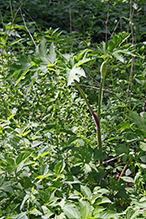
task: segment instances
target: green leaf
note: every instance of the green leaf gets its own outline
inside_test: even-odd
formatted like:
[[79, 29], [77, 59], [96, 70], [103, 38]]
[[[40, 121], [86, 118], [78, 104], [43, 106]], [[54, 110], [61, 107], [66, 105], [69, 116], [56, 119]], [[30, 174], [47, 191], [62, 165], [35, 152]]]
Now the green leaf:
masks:
[[146, 156], [142, 156], [141, 158], [140, 156], [140, 160], [144, 163], [146, 163]]
[[79, 62], [75, 64], [76, 66], [77, 67], [81, 65], [86, 63], [87, 62], [91, 61], [93, 59], [87, 58], [85, 58], [79, 61]]
[[80, 219], [81, 217], [80, 213], [77, 208], [78, 207], [73, 206], [75, 205], [67, 204], [69, 205], [65, 205], [65, 207], [63, 209], [65, 215], [70, 219]]
[[94, 209], [93, 214], [94, 215], [98, 214], [104, 211], [106, 209], [101, 206], [98, 206]]
[[[110, 219], [116, 218], [117, 214], [117, 213], [109, 210], [105, 210], [107, 211], [104, 211], [100, 213], [100, 217], [104, 219], [109, 219], [112, 218]], [[95, 216], [96, 216], [96, 215], [95, 214]]]
[[115, 57], [115, 58], [124, 63], [125, 59], [124, 60], [123, 56], [119, 55], [119, 51], [117, 50], [113, 52], [113, 54]]
[[16, 87], [17, 85], [23, 78], [27, 73], [28, 73], [29, 69], [28, 67], [25, 72], [20, 76], [22, 77], [19, 77], [19, 78], [15, 84]]
[[84, 164], [83, 169], [85, 173], [86, 174], [92, 171], [92, 170], [89, 164], [85, 163], [85, 166]]
[[140, 146], [141, 150], [146, 151], [146, 143], [141, 141], [140, 144]]
[[99, 198], [96, 202], [97, 206], [98, 205], [106, 203], [111, 203], [111, 200], [108, 198], [106, 197], [103, 197]]
[[134, 183], [134, 182], [133, 178], [125, 176], [121, 177], [121, 180], [122, 178], [125, 182]]
[[120, 127], [119, 131], [123, 131], [130, 128], [131, 127], [130, 123], [126, 122], [128, 123], [124, 123], [120, 125]]
[[86, 77], [85, 74], [84, 70], [80, 67], [73, 66], [73, 68], [71, 69], [68, 68], [66, 69], [67, 73], [67, 86], [71, 85], [74, 81], [75, 80], [77, 80], [79, 83], [79, 79], [81, 76]]
[[37, 140], [36, 140], [31, 143], [31, 147], [36, 147], [40, 145], [41, 143], [42, 145], [42, 142]]
[[53, 175], [53, 173], [49, 172], [51, 173], [48, 173], [44, 175], [40, 175], [35, 178], [37, 179], [44, 179], [48, 177]]
[[53, 43], [51, 43], [49, 50], [48, 59], [50, 63], [51, 61], [51, 64], [54, 64], [56, 61], [56, 57], [55, 48]]
[[13, 191], [13, 190], [10, 185], [10, 184], [9, 180], [8, 182], [4, 182], [2, 185], [1, 187], [0, 185], [0, 190], [2, 190], [6, 192], [12, 193]]
[[134, 210], [134, 208], [130, 206], [130, 208], [129, 206], [127, 210], [126, 208], [126, 219], [132, 219], [136, 218], [137, 215], [141, 213], [139, 212]]
[[64, 212], [60, 213], [62, 214], [56, 216], [56, 219], [64, 219], [65, 217]]
[[63, 169], [64, 171], [65, 166], [65, 162], [64, 161], [60, 161], [55, 165], [54, 170], [57, 175], [61, 173], [62, 173]]
[[85, 198], [89, 200], [91, 200], [92, 196], [92, 195], [91, 191], [88, 187], [84, 186], [81, 185], [81, 191]]
[[27, 214], [27, 212], [23, 212], [19, 214], [14, 218], [17, 219], [28, 219]]
[[80, 202], [79, 204], [81, 207], [81, 211], [80, 211], [82, 218], [86, 219], [87, 218], [90, 216], [91, 216], [91, 205], [88, 203], [90, 202], [84, 201]]
[[52, 213], [52, 211], [45, 206], [43, 204], [42, 208], [45, 215], [46, 216], [42, 216], [43, 219], [46, 219], [51, 217], [54, 213]]
[[30, 198], [30, 194], [26, 194], [24, 197], [20, 207], [20, 209], [21, 211], [26, 201]]
[[85, 50], [75, 56], [74, 57], [76, 61], [77, 62], [78, 62], [83, 59], [85, 59], [86, 56], [88, 51], [91, 51], [87, 49], [85, 49]]
[[28, 152], [23, 152], [18, 155], [16, 159], [16, 163], [17, 165], [20, 164], [23, 160], [27, 160], [25, 159], [30, 156], [31, 152], [30, 151]]
[[42, 61], [44, 65], [44, 68], [46, 68], [49, 63], [54, 64], [56, 60], [56, 55], [54, 47], [54, 44], [53, 43], [51, 44], [49, 50], [49, 54], [48, 51], [46, 43], [46, 39], [44, 38], [43, 37], [39, 45], [39, 46], [36, 47], [36, 49], [35, 56], [40, 58]]

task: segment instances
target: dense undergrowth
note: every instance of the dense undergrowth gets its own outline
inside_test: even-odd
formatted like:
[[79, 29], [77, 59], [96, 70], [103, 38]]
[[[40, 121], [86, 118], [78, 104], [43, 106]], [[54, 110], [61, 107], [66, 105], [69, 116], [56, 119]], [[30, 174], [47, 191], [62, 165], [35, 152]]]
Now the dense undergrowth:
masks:
[[[0, 215], [0, 219], [9, 219], [13, 218], [20, 219], [46, 218], [65, 219], [93, 219], [124, 218], [129, 219], [146, 218], [146, 105], [146, 74], [145, 47], [146, 43], [143, 39], [143, 31], [137, 39], [133, 32], [135, 25], [129, 22], [129, 31], [123, 31], [115, 33], [114, 28], [109, 27], [112, 36], [108, 37], [107, 31], [102, 32], [103, 39], [109, 37], [107, 42], [102, 41], [93, 43], [92, 35], [95, 28], [86, 34], [71, 30], [70, 34], [63, 30], [50, 28], [46, 29], [34, 23], [26, 22], [25, 17], [22, 13], [23, 6], [19, 8], [15, 6], [20, 13], [11, 11], [14, 15], [12, 21], [8, 22], [10, 14], [1, 15], [2, 24], [0, 31], [0, 97]], [[136, 12], [141, 6], [133, 2], [133, 8], [137, 6]], [[102, 142], [99, 148], [99, 134]], [[75, 19], [77, 28], [80, 22]], [[101, 88], [102, 78], [105, 82]], [[49, 1], [54, 5], [57, 1]], [[94, 116], [97, 112], [98, 119]], [[83, 5], [87, 1], [81, 1]], [[106, 64], [105, 68], [100, 67]], [[143, 19], [141, 24], [143, 28]]]

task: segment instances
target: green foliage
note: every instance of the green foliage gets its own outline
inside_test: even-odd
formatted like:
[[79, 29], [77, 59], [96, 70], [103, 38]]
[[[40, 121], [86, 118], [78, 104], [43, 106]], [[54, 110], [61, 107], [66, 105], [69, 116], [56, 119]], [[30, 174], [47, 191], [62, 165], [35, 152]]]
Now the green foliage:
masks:
[[[101, 24], [105, 22], [105, 6], [109, 5], [110, 16], [108, 30], [113, 32], [112, 21], [122, 14], [121, 26], [116, 31], [129, 24], [126, 15], [129, 8], [129, 3], [125, 3], [121, 0], [116, 2], [102, 1], [97, 5], [97, 1], [78, 1], [72, 0], [72, 36], [57, 29], [38, 30], [38, 25], [26, 21], [26, 25], [22, 22], [22, 18], [16, 15], [14, 23], [9, 22], [11, 15], [7, 11], [3, 16], [3, 10], [10, 7], [5, 0], [1, 13], [3, 20], [0, 32], [0, 116], [0, 218], [6, 219], [11, 218], [22, 219], [44, 218], [67, 219], [120, 218], [133, 219], [146, 217], [145, 205], [146, 197], [146, 119], [145, 106], [146, 102], [145, 95], [145, 43], [139, 43], [135, 46], [131, 43], [133, 38], [128, 31], [112, 35], [111, 39], [106, 42], [101, 42], [105, 35], [105, 27], [99, 30]], [[40, 1], [24, 2], [23, 13], [30, 12], [34, 17], [39, 14], [34, 11], [40, 10], [45, 12], [41, 16], [48, 15], [55, 8], [51, 23], [55, 21], [69, 23], [67, 15], [69, 10], [68, 1]], [[102, 147], [101, 149], [96, 140], [96, 126], [92, 117], [99, 108], [100, 101], [100, 120]], [[142, 0], [132, 4], [141, 19], [143, 14]], [[141, 32], [144, 22], [137, 21], [134, 15], [132, 25], [140, 25], [137, 31]], [[100, 44], [92, 43], [91, 38], [93, 33], [98, 33]], [[21, 1], [12, 2], [13, 9], [12, 14], [16, 12]], [[104, 85], [100, 90], [100, 83], [101, 75], [104, 79]], [[90, 38], [82, 38], [82, 34], [86, 35]], [[77, 83], [79, 90], [72, 85]], [[73, 32], [82, 29], [79, 33]], [[62, 14], [62, 10], [66, 9]]]

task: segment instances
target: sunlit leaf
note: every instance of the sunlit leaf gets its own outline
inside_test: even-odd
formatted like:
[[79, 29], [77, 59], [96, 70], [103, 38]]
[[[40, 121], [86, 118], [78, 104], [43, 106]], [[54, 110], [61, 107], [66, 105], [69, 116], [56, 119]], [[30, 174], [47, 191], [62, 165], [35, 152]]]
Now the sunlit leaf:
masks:
[[92, 195], [91, 191], [88, 187], [84, 186], [81, 185], [81, 191], [86, 199], [90, 200], [92, 196]]
[[77, 67], [75, 66], [71, 69], [68, 68], [66, 69], [67, 73], [67, 84], [68, 86], [72, 84], [74, 81], [75, 80], [77, 80], [79, 83], [79, 79], [81, 76], [86, 77], [85, 75], [85, 71], [80, 67]]
[[66, 216], [70, 219], [80, 219], [81, 216], [79, 210], [77, 209], [78, 208], [73, 205], [65, 205], [65, 208], [64, 206], [63, 210]]

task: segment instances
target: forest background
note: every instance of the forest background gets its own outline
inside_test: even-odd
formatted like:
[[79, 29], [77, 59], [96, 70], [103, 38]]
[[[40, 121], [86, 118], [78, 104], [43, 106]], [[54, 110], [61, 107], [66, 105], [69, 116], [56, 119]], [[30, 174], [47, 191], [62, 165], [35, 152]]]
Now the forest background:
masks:
[[146, 51], [146, 0], [64, 0], [60, 1], [48, 0], [1, 0], [0, 9], [0, 152], [0, 219], [31, 219], [38, 218], [46, 219], [50, 218], [61, 219], [107, 219], [111, 218], [118, 219], [124, 218], [129, 219], [146, 218], [146, 96], [146, 63], [145, 59]]

